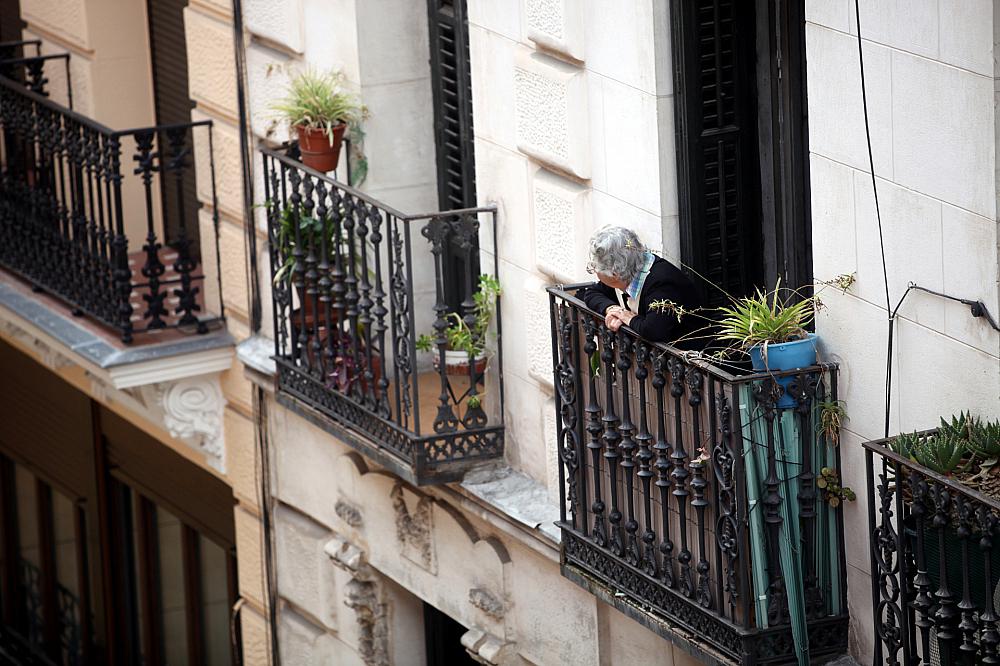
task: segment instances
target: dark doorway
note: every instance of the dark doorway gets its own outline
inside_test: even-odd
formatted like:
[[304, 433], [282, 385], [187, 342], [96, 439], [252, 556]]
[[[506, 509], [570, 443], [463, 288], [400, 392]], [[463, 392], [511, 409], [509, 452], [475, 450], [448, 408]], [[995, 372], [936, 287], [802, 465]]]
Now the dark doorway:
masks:
[[472, 659], [461, 644], [461, 637], [466, 633], [467, 629], [451, 618], [425, 602], [424, 607], [424, 620], [427, 666], [459, 666], [468, 665], [473, 666], [478, 663]]
[[694, 0], [672, 3], [673, 50], [677, 96], [676, 123], [681, 223], [680, 229], [682, 259], [688, 267], [706, 279], [695, 279], [710, 304], [723, 303], [726, 293], [739, 297], [758, 287], [772, 288], [780, 278], [783, 286], [802, 287], [811, 283], [811, 262], [803, 0]]
[[[147, 0], [147, 6], [156, 122], [159, 126], [189, 123], [194, 104], [189, 95], [187, 54], [183, 12], [189, 0]], [[194, 168], [181, 168], [176, 171], [177, 179], [165, 174], [161, 195], [165, 244], [174, 245], [185, 236], [190, 242], [189, 250], [195, 259], [199, 258], [198, 203]], [[186, 163], [193, 162], [193, 137], [190, 131], [176, 133], [177, 140], [184, 142], [183, 147], [191, 151], [185, 158]], [[159, 138], [161, 150], [170, 151], [170, 133], [163, 132]]]
[[[468, 25], [465, 0], [427, 0], [429, 13], [429, 33], [439, 209], [444, 211], [476, 207], [474, 141]], [[465, 296], [466, 253], [457, 234], [453, 234], [444, 258], [445, 299], [450, 309], [456, 312]], [[479, 273], [478, 243], [471, 253], [473, 281]]]

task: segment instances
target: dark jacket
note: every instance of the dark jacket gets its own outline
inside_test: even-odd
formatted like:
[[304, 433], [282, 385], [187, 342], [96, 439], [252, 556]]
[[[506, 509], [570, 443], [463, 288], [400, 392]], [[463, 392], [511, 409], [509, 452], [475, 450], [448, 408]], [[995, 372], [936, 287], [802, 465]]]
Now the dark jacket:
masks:
[[[701, 303], [696, 289], [689, 277], [674, 265], [662, 258], [656, 256], [639, 295], [637, 313], [628, 326], [640, 336], [652, 342], [672, 342], [698, 328], [699, 319], [695, 316], [684, 317], [680, 323], [675, 313], [650, 310], [649, 306], [652, 301], [668, 300], [690, 309], [700, 307]], [[603, 315], [610, 305], [626, 305], [626, 295], [607, 285], [597, 282], [578, 291], [577, 296], [591, 309]]]

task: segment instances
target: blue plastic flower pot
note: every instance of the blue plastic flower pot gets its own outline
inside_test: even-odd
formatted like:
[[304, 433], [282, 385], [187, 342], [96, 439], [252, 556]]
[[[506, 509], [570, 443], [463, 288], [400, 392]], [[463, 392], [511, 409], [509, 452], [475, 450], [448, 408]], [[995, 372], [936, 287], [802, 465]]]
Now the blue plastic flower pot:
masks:
[[[778, 372], [811, 366], [815, 364], [817, 360], [816, 346], [818, 341], [818, 336], [812, 332], [804, 339], [783, 343], [767, 344], [767, 357], [766, 364], [763, 355], [763, 347], [760, 345], [752, 347], [749, 351], [754, 371], [761, 372], [767, 371]], [[783, 388], [785, 390], [777, 402], [777, 408], [792, 408], [796, 406], [795, 398], [788, 393], [788, 387], [795, 378], [790, 376], [776, 379]]]

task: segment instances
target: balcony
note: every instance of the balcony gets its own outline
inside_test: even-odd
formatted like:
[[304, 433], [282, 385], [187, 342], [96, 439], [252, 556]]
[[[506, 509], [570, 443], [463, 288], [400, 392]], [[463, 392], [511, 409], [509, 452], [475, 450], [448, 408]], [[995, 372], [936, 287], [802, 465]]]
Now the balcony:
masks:
[[[1000, 565], [1000, 502], [996, 499], [994, 478], [985, 466], [978, 476], [954, 471], [966, 477], [966, 483], [959, 482], [956, 476], [940, 474], [894, 451], [894, 438], [865, 442], [872, 574], [872, 602], [874, 611], [875, 663], [968, 664], [1000, 663], [1000, 632], [997, 612]], [[935, 429], [915, 434], [922, 441], [939, 432]], [[959, 467], [969, 467], [965, 458]]]
[[[69, 89], [68, 54], [14, 57], [37, 43], [0, 44], [0, 136], [2, 155], [0, 189], [0, 265], [81, 316], [115, 332], [125, 344], [159, 342], [222, 327], [221, 284], [208, 284], [201, 262], [206, 255], [217, 261], [217, 237], [213, 248], [201, 247], [201, 239], [211, 239], [218, 222], [216, 215], [211, 120], [116, 131], [49, 98], [47, 64], [65, 62], [65, 80]], [[198, 220], [200, 204], [195, 189], [193, 154], [196, 133], [207, 149], [208, 160], [199, 164], [203, 181], [209, 184], [213, 206], [203, 234]], [[71, 88], [64, 94], [68, 105], [72, 104]]]
[[[818, 433], [820, 403], [836, 399], [837, 367], [828, 364], [775, 374], [733, 374], [695, 354], [644, 341], [625, 328], [613, 332], [574, 295], [577, 287], [549, 288], [558, 424], [563, 575], [708, 663], [763, 664], [794, 663], [799, 654], [814, 659], [845, 652], [848, 629], [843, 517], [817, 482], [824, 472], [839, 469], [839, 450]], [[779, 398], [791, 396], [792, 407], [780, 407]]]
[[[502, 457], [504, 443], [502, 353], [499, 307], [485, 354], [460, 356], [456, 364], [445, 333], [458, 317], [468, 324], [473, 322], [478, 276], [472, 275], [481, 224], [495, 231], [495, 208], [478, 208], [420, 215], [405, 215], [355, 189], [302, 165], [288, 150], [262, 148], [268, 233], [271, 253], [277, 396], [280, 402], [320, 425], [401, 477], [417, 485], [458, 481], [472, 465]], [[446, 283], [449, 279], [459, 283], [462, 297], [457, 313], [446, 304]], [[458, 251], [464, 273], [448, 279], [448, 255]], [[430, 335], [430, 349], [417, 353], [420, 332]]]

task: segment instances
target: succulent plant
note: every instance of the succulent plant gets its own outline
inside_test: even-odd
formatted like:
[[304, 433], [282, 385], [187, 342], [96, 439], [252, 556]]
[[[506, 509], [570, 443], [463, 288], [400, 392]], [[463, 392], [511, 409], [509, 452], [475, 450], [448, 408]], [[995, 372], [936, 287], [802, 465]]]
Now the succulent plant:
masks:
[[816, 481], [816, 485], [822, 492], [823, 498], [831, 508], [837, 508], [843, 501], [856, 501], [856, 493], [849, 487], [841, 486], [839, 474], [836, 469], [828, 467], [823, 467]]
[[942, 432], [920, 440], [912, 450], [911, 455], [917, 462], [938, 473], [949, 476], [958, 468], [968, 451], [968, 441], [952, 432]]
[[953, 435], [962, 439], [968, 440], [970, 433], [979, 423], [979, 419], [972, 416], [970, 411], [961, 412], [957, 415], [952, 415], [950, 422], [941, 417], [940, 422], [939, 435]]
[[969, 428], [968, 447], [971, 452], [977, 456], [981, 468], [987, 468], [996, 465], [1000, 459], [1000, 421], [988, 422], [984, 423], [976, 420], [974, 425]]
[[915, 460], [914, 451], [923, 439], [916, 433], [902, 433], [889, 441], [889, 446], [892, 451], [905, 458]]

